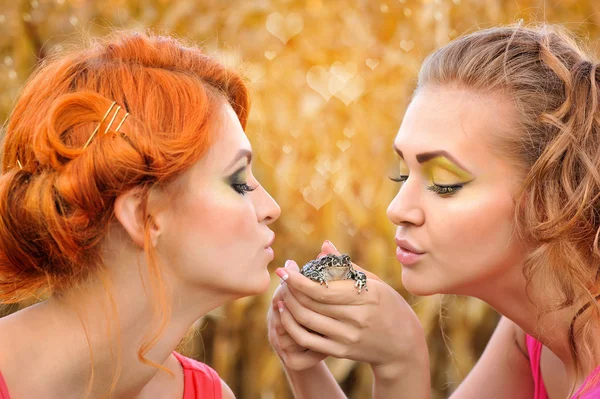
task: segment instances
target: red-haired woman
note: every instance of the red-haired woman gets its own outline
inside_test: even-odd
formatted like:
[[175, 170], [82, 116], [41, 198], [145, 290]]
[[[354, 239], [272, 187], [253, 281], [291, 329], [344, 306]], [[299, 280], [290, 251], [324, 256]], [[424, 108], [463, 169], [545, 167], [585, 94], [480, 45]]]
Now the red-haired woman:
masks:
[[44, 295], [47, 300], [0, 319], [0, 398], [44, 398], [229, 398], [234, 396], [213, 370], [174, 351], [192, 324], [208, 311], [234, 299], [267, 291], [270, 278], [266, 266], [273, 258], [271, 246], [274, 236], [268, 225], [279, 217], [280, 209], [251, 173], [251, 146], [244, 132], [249, 108], [248, 93], [240, 77], [193, 47], [169, 37], [120, 32], [87, 48], [52, 57], [36, 70], [21, 92], [6, 128], [0, 180], [0, 301], [13, 302]]
[[[504, 316], [477, 365], [453, 394], [452, 398], [504, 398], [509, 399], [600, 398], [600, 89], [600, 66], [566, 33], [554, 27], [515, 27], [492, 28], [465, 35], [438, 49], [426, 59], [420, 73], [418, 85], [393, 145], [399, 161], [399, 192], [388, 208], [388, 217], [396, 226], [397, 259], [402, 263], [402, 281], [407, 290], [416, 295], [447, 294], [474, 296], [488, 303]], [[422, 327], [407, 303], [391, 288], [371, 275], [368, 284], [369, 290], [357, 295], [349, 283], [330, 284], [328, 290], [299, 275], [293, 264], [276, 272], [287, 281], [277, 292], [270, 315], [270, 339], [284, 363], [298, 396], [306, 398], [307, 377], [326, 381], [328, 372], [321, 361], [326, 354], [371, 363], [374, 372], [376, 397], [421, 399], [430, 397], [428, 355]], [[322, 251], [336, 252], [327, 242]]]

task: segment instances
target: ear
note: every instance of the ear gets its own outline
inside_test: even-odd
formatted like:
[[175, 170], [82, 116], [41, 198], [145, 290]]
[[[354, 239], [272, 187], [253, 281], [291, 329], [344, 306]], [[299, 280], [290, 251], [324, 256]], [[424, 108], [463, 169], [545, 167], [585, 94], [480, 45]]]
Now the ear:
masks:
[[[137, 188], [133, 188], [119, 195], [116, 199], [114, 205], [114, 212], [117, 219], [128, 234], [133, 242], [141, 248], [144, 248], [145, 236], [143, 208], [143, 198], [141, 189]], [[160, 229], [153, 218], [149, 224], [151, 242], [153, 246], [156, 246], [157, 240], [160, 233]]]

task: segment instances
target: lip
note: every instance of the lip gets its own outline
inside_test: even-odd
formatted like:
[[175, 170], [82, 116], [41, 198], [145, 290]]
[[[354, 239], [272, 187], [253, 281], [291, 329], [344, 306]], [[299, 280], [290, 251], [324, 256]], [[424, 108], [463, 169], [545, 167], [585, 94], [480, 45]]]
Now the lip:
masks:
[[418, 262], [425, 254], [425, 253], [409, 242], [407, 240], [396, 238], [395, 241], [398, 247], [396, 251], [396, 256], [398, 260], [402, 265], [406, 266], [414, 264]]
[[414, 245], [412, 244], [408, 241], [397, 237], [396, 236], [395, 241], [398, 247], [399, 247], [410, 252], [421, 255], [425, 253], [425, 252], [421, 250]]
[[273, 244], [275, 239], [275, 234], [273, 233], [271, 238], [265, 247], [265, 249], [266, 249], [270, 248]]
[[266, 248], [265, 250], [269, 256], [271, 261], [272, 260], [274, 259], [274, 250], [270, 247]]

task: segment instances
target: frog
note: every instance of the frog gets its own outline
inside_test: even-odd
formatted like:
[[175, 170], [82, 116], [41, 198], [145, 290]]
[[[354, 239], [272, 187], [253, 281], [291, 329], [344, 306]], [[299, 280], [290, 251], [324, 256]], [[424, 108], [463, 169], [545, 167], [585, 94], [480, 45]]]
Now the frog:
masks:
[[359, 295], [363, 288], [368, 291], [366, 274], [360, 271], [354, 269], [349, 254], [343, 254], [339, 255], [332, 254], [328, 254], [320, 258], [307, 262], [302, 268], [300, 273], [310, 279], [328, 287], [328, 281], [349, 280], [355, 280], [354, 287], [358, 289]]

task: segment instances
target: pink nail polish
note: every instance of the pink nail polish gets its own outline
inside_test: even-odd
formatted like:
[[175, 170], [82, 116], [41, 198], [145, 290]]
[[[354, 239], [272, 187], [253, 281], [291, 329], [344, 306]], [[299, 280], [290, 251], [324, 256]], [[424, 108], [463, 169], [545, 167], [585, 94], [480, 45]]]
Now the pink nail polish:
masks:
[[289, 276], [285, 270], [281, 268], [277, 268], [275, 272], [283, 281], [287, 280]]
[[278, 301], [277, 304], [278, 309], [281, 314], [284, 310], [284, 306], [282, 301]]

